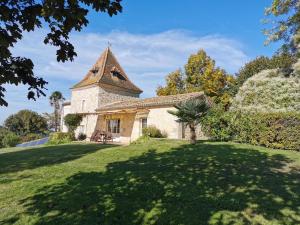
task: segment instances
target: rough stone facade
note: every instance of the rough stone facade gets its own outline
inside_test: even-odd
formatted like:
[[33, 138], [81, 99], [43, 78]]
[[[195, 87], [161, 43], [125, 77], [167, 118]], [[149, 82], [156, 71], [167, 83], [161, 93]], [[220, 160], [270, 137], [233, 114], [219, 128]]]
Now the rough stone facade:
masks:
[[118, 90], [111, 89], [107, 88], [101, 88], [100, 87], [98, 96], [99, 102], [98, 108], [102, 108], [100, 107], [106, 104], [120, 101], [127, 100], [135, 98], [139, 98], [139, 94]]
[[96, 128], [98, 120], [98, 115], [90, 115], [87, 113], [95, 113], [95, 110], [106, 104], [114, 102], [126, 100], [139, 97], [139, 95], [134, 93], [124, 91], [105, 88], [105, 89], [99, 86], [92, 86], [88, 87], [73, 89], [72, 90], [71, 105], [69, 113], [80, 113], [84, 115], [82, 122], [75, 132], [76, 136], [80, 133], [85, 133], [89, 139]]

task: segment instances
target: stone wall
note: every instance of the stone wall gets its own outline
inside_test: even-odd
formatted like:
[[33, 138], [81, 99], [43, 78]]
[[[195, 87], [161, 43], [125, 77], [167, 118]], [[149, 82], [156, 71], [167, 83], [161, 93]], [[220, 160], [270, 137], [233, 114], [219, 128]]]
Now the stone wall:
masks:
[[77, 129], [76, 128], [75, 134], [77, 137], [79, 133], [83, 133], [86, 134], [87, 138], [87, 140], [89, 140], [93, 133], [96, 127], [97, 123], [98, 115], [92, 114], [93, 115], [88, 115], [84, 116], [80, 125]]
[[110, 89], [104, 88], [97, 86], [92, 86], [88, 87], [75, 89], [72, 89], [71, 106], [71, 112], [74, 113], [82, 113], [95, 112], [95, 110], [99, 108], [103, 105], [119, 101], [131, 99], [140, 97], [139, 96], [139, 94], [136, 94], [119, 90]]
[[[95, 113], [97, 109], [101, 107], [102, 105], [107, 104], [118, 101], [131, 99], [139, 97], [139, 95], [128, 92], [116, 90], [105, 89], [101, 87], [97, 86], [91, 86], [89, 87], [73, 89], [72, 88], [71, 104], [68, 113]], [[75, 134], [84, 133], [86, 134], [88, 139], [90, 138], [96, 128], [98, 122], [98, 115], [92, 114], [83, 117], [83, 119], [80, 126], [76, 129]], [[66, 131], [66, 129], [63, 130]], [[130, 134], [129, 137], [130, 140]]]
[[139, 94], [136, 94], [128, 92], [117, 90], [100, 88], [99, 95], [98, 94], [99, 104], [100, 109], [102, 107], [100, 106], [107, 104], [124, 100], [132, 99], [140, 97], [139, 96]]
[[95, 109], [97, 109], [99, 104], [99, 97], [100, 87], [96, 86], [91, 86], [93, 87], [84, 88], [72, 89], [71, 104], [71, 113], [80, 113], [95, 112]]
[[64, 122], [64, 117], [68, 114], [70, 113], [71, 109], [71, 105], [65, 105], [62, 107], [61, 116], [61, 126], [60, 128], [61, 132], [68, 132], [68, 128], [66, 126]]
[[169, 113], [168, 114], [168, 110], [175, 110], [175, 108], [173, 107], [169, 107], [165, 108], [156, 108], [150, 109], [147, 120], [147, 124], [148, 126], [153, 125], [159, 129], [167, 134], [169, 139], [180, 139], [180, 125], [176, 120], [178, 119], [173, 115]]
[[[206, 140], [209, 138], [207, 137], [206, 137], [201, 129], [201, 125], [198, 125], [196, 128], [196, 139], [199, 140]], [[184, 132], [183, 139], [188, 140], [190, 139], [190, 131], [189, 127], [185, 127], [184, 130]]]
[[[190, 136], [190, 130], [181, 123], [177, 123], [177, 117], [169, 113], [168, 114], [168, 110], [175, 110], [175, 108], [173, 107], [167, 107], [163, 108], [157, 108], [149, 109], [149, 113], [142, 115], [137, 114], [133, 125], [133, 129], [131, 137], [131, 141], [135, 140], [142, 135], [141, 128], [141, 118], [147, 118], [147, 125], [150, 126], [152, 125], [156, 127], [168, 135], [168, 138], [173, 139], [186, 139], [188, 140]], [[200, 140], [207, 139], [201, 130], [201, 126], [197, 126], [196, 131], [197, 139]]]
[[[153, 125], [168, 135], [168, 138], [175, 139], [182, 139], [185, 133], [185, 138], [189, 138], [189, 129], [184, 129], [182, 125], [176, 121], [178, 119], [173, 115], [169, 114], [167, 110], [175, 110], [175, 107], [166, 107], [162, 108], [155, 108], [149, 109], [147, 113], [143, 115], [138, 114], [124, 114], [120, 115], [121, 123], [121, 131], [119, 140], [122, 142], [132, 142], [141, 136], [141, 118], [147, 118], [147, 126]], [[97, 109], [106, 104], [118, 101], [131, 99], [139, 97], [139, 94], [135, 94], [129, 92], [95, 86], [92, 86], [83, 88], [72, 89], [71, 106], [64, 106], [64, 116], [68, 113], [95, 113]], [[80, 126], [76, 129], [76, 136], [80, 133], [86, 133], [88, 140], [96, 129], [102, 130], [106, 130], [106, 124], [104, 116], [93, 114], [89, 114], [84, 116]], [[197, 130], [197, 139], [203, 139], [204, 136], [201, 131], [200, 126]], [[67, 130], [65, 126], [63, 126], [62, 131], [66, 132]]]

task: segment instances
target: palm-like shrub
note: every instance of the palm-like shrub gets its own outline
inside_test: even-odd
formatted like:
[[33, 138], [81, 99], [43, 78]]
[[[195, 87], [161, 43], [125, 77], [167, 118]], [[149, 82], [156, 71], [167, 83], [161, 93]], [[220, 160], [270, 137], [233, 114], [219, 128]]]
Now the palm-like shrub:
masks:
[[57, 91], [54, 91], [49, 98], [50, 104], [53, 108], [54, 106], [54, 125], [55, 133], [56, 131], [57, 133], [60, 122], [60, 115], [61, 105], [64, 99], [64, 98], [61, 92]]
[[207, 113], [210, 107], [210, 103], [209, 102], [205, 96], [196, 99], [192, 99], [181, 103], [174, 106], [177, 110], [169, 110], [168, 112], [173, 115], [174, 115], [179, 118], [178, 119], [177, 121], [183, 123], [190, 128], [190, 140], [191, 144], [195, 144], [196, 142], [196, 127], [200, 122], [201, 118]]

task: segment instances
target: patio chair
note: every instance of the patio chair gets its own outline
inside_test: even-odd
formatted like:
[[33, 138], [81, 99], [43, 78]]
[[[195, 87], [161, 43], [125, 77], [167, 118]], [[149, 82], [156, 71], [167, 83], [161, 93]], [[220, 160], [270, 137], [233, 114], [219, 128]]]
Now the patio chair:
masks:
[[95, 139], [98, 132], [98, 130], [95, 130], [92, 134], [92, 135], [90, 139], [92, 141], [97, 141]]
[[107, 131], [104, 137], [105, 138], [105, 142], [108, 141], [109, 141], [113, 142], [113, 138], [112, 133], [108, 132]]

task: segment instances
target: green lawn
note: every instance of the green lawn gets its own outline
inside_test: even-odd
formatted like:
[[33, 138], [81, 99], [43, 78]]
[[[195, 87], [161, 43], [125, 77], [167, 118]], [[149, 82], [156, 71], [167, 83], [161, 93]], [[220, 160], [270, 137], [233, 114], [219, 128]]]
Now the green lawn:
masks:
[[246, 145], [230, 143], [203, 142], [193, 146], [181, 141], [174, 141], [152, 140], [148, 143], [125, 146], [119, 146], [88, 144], [77, 144], [17, 149], [0, 149], [0, 224], [39, 224], [43, 225], [54, 224], [59, 225], [110, 224], [114, 225], [139, 224], [198, 224], [300, 224], [300, 152], [274, 150]]

